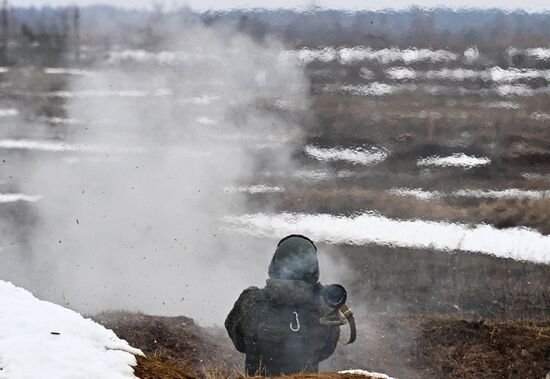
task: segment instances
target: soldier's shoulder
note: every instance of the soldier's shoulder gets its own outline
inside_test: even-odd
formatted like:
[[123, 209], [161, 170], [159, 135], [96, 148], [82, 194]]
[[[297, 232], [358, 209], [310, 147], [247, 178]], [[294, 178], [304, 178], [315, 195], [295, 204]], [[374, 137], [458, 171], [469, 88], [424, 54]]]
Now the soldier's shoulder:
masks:
[[250, 286], [252, 287], [249, 287], [244, 290], [243, 291], [240, 296], [241, 299], [251, 299], [255, 297], [260, 293], [262, 292], [262, 289], [259, 288], [254, 286]]
[[260, 290], [261, 289], [255, 286], [250, 286], [252, 287], [249, 287], [245, 289], [244, 289], [242, 293], [244, 293], [256, 291]]
[[238, 317], [243, 317], [246, 319], [253, 316], [258, 303], [258, 299], [261, 295], [261, 289], [254, 287], [249, 287], [242, 292], [234, 306], [235, 311], [241, 316]]

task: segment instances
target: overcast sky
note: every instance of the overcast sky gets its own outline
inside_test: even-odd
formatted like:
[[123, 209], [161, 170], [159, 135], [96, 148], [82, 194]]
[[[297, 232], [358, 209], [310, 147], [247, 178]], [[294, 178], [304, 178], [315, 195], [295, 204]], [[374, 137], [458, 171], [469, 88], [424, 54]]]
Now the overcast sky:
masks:
[[196, 10], [242, 8], [260, 7], [271, 8], [304, 8], [315, 4], [324, 8], [351, 9], [365, 9], [404, 8], [414, 5], [426, 7], [431, 7], [442, 5], [453, 8], [466, 7], [491, 8], [492, 7], [512, 9], [523, 9], [527, 11], [550, 11], [550, 0], [445, 0], [393, 0], [389, 2], [385, 0], [271, 0], [144, 0], [9, 0], [10, 4], [18, 6], [26, 6], [33, 5], [37, 6], [52, 5], [87, 5], [101, 3], [130, 8], [149, 8], [153, 2], [165, 4], [168, 8], [180, 5], [187, 4]]

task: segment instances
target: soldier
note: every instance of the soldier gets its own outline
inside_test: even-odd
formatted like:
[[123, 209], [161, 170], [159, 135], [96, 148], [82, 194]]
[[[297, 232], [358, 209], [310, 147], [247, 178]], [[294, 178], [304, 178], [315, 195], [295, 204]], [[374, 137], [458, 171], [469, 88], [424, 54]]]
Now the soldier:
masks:
[[237, 350], [246, 354], [246, 375], [276, 375], [300, 372], [317, 372], [319, 362], [327, 358], [334, 352], [339, 336], [339, 319], [338, 309], [341, 304], [329, 306], [331, 302], [323, 301], [324, 287], [318, 282], [319, 272], [316, 247], [312, 241], [302, 235], [291, 235], [281, 240], [278, 245], [269, 267], [269, 277], [264, 288], [251, 287], [243, 291], [225, 321], [227, 331]]

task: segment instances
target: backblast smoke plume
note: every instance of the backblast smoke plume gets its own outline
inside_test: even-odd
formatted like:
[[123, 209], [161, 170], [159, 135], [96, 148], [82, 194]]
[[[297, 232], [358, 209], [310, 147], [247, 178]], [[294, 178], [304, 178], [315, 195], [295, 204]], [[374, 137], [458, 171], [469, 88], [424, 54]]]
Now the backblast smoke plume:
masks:
[[265, 277], [271, 251], [254, 245], [254, 240], [231, 237], [219, 228], [221, 217], [231, 213], [247, 212], [243, 196], [226, 188], [254, 181], [254, 172], [260, 167], [275, 170], [288, 165], [292, 143], [281, 145], [280, 141], [299, 140], [298, 116], [307, 104], [305, 78], [300, 69], [280, 57], [281, 46], [271, 40], [259, 44], [226, 28], [207, 28], [193, 23], [184, 27], [164, 27], [156, 32], [163, 36], [156, 54], [137, 50], [113, 51], [107, 60], [90, 70], [74, 76], [65, 90], [42, 94], [65, 99], [68, 119], [76, 120], [58, 140], [31, 145], [21, 157], [24, 169], [20, 172], [18, 185], [21, 192], [40, 195], [42, 199], [32, 205], [30, 214], [37, 219], [30, 231], [24, 259], [12, 259], [13, 263], [2, 268], [2, 276], [35, 291], [38, 296], [89, 313], [107, 309], [137, 310], [155, 314], [189, 314], [203, 322], [221, 322], [239, 291], [253, 283], [260, 284]]

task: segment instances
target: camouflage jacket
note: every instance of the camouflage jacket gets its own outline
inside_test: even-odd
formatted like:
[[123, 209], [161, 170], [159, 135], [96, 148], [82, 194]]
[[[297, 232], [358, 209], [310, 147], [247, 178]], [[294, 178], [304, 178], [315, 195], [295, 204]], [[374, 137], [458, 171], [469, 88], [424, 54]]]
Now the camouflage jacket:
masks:
[[319, 292], [322, 287], [320, 284], [314, 285], [301, 281], [268, 279], [266, 286], [262, 289], [251, 287], [243, 291], [226, 320], [225, 327], [237, 350], [246, 354], [246, 366], [247, 374], [276, 375], [302, 371], [317, 372], [319, 362], [329, 357], [335, 349], [339, 335], [339, 327], [334, 325], [322, 325], [319, 320], [335, 311], [327, 307], [320, 298]]

